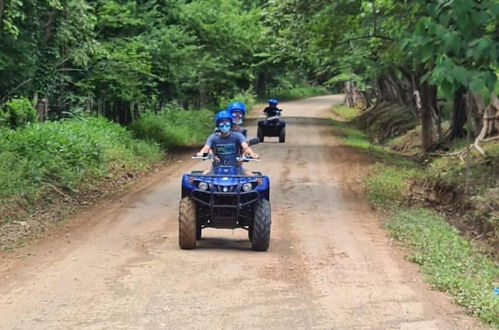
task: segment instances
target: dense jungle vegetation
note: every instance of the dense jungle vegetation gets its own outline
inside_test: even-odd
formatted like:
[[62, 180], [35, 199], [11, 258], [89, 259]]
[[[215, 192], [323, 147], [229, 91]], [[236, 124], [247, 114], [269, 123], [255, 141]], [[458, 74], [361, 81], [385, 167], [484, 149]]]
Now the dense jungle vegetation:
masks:
[[[435, 148], [444, 134], [449, 139], [478, 136], [481, 128], [481, 112], [489, 104], [492, 92], [497, 91], [498, 33], [499, 4], [497, 0], [442, 0], [436, 1], [414, 0], [340, 0], [334, 1], [312, 0], [255, 1], [243, 0], [36, 0], [32, 1], [0, 0], [0, 99], [5, 113], [13, 110], [4, 104], [10, 100], [25, 96], [37, 108], [39, 117], [59, 118], [71, 113], [86, 112], [103, 115], [122, 124], [128, 124], [146, 111], [155, 111], [169, 107], [188, 109], [217, 108], [230, 98], [256, 95], [260, 97], [285, 95], [290, 90], [312, 85], [346, 88], [349, 104], [367, 107], [385, 102], [405, 105], [415, 124], [421, 121], [425, 149]], [[449, 132], [442, 132], [443, 121], [449, 121]], [[493, 124], [485, 134], [491, 136], [498, 126]]]
[[1, 0], [0, 5], [1, 30], [0, 36], [0, 98], [2, 102], [21, 96], [29, 98], [43, 116], [58, 118], [69, 112], [88, 112], [103, 115], [122, 124], [128, 124], [143, 112], [173, 107], [188, 109], [217, 108], [227, 100], [236, 97], [252, 97], [255, 93], [261, 97], [307, 85], [314, 80], [309, 63], [294, 49], [288, 49], [286, 33], [288, 26], [281, 26], [280, 5], [236, 0], [213, 1], [209, 0], [197, 1], [158, 0], [150, 1], [99, 1], [77, 0], [33, 1]]
[[448, 141], [465, 137], [472, 139], [482, 134], [484, 140], [497, 132], [497, 105], [488, 109], [482, 124], [484, 110], [497, 93], [498, 31], [499, 4], [497, 0], [441, 0], [437, 1], [415, 0], [339, 0], [335, 1], [313, 0], [254, 1], [242, 0], [32, 0], [0, 0], [0, 103], [3, 109], [2, 126], [17, 127], [15, 116], [25, 108], [8, 107], [7, 102], [25, 97], [37, 109], [39, 119], [56, 119], [80, 112], [99, 114], [125, 125], [140, 117], [143, 112], [172, 108], [193, 109], [222, 107], [228, 99], [274, 96], [305, 96], [308, 86], [323, 86], [337, 91], [345, 87], [348, 104], [366, 108], [391, 103], [403, 105], [414, 126], [421, 123], [423, 149], [437, 149]]

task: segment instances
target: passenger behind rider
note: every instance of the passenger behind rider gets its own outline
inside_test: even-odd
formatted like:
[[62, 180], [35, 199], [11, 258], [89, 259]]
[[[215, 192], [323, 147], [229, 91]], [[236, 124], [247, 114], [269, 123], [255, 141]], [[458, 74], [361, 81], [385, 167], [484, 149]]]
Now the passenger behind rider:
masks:
[[246, 107], [244, 103], [242, 102], [237, 101], [230, 103], [226, 109], [232, 116], [233, 122], [233, 124], [231, 130], [243, 134], [246, 138], [247, 136], [247, 129], [241, 126], [243, 122], [244, 118], [246, 114]]
[[[240, 162], [236, 160], [241, 154], [245, 154], [253, 158], [259, 158], [259, 155], [253, 152], [245, 138], [242, 134], [231, 130], [233, 123], [231, 114], [227, 111], [221, 111], [216, 114], [215, 122], [219, 132], [210, 135], [207, 140], [204, 147], [197, 153], [198, 156], [202, 156], [207, 153], [212, 153], [215, 157], [213, 166], [222, 165], [229, 166], [233, 166], [237, 168], [239, 173], [250, 176], [254, 174], [251, 171], [243, 169]], [[209, 169], [205, 174], [210, 173]]]
[[281, 109], [277, 108], [278, 100], [274, 99], [269, 99], [268, 102], [269, 106], [266, 107], [263, 111], [263, 112], [267, 118], [270, 117], [276, 116], [280, 111], [282, 111]]

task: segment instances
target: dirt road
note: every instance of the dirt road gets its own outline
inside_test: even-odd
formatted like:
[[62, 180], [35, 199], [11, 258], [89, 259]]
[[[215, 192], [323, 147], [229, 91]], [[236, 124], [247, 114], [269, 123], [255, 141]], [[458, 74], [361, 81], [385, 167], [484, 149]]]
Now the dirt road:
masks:
[[[272, 225], [271, 244], [268, 252], [252, 252], [245, 231], [205, 229], [196, 250], [179, 250], [177, 239], [177, 219], [181, 173], [195, 169], [206, 169], [210, 164], [191, 160], [187, 154], [172, 165], [116, 200], [104, 202], [91, 210], [72, 219], [67, 227], [27, 248], [0, 255], [0, 329], [94, 328], [101, 329], [154, 329], [158, 328], [177, 329], [349, 329], [353, 328], [434, 329], [479, 328], [480, 324], [467, 316], [444, 295], [427, 289], [416, 267], [403, 259], [403, 253], [387, 236], [378, 219], [356, 190], [359, 173], [365, 170], [365, 158], [342, 146], [326, 119], [331, 105], [341, 100], [340, 96], [329, 96], [282, 104], [288, 125], [286, 144], [275, 143], [276, 137], [254, 147], [264, 161], [246, 167], [267, 173], [271, 180]], [[255, 127], [250, 127], [250, 135], [255, 137]]]

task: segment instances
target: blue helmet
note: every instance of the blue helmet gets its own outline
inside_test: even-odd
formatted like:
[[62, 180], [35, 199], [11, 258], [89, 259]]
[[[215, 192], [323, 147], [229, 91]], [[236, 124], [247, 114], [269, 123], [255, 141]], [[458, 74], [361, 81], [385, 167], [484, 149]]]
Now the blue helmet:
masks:
[[226, 109], [227, 111], [231, 113], [236, 110], [240, 110], [243, 114], [244, 116], [246, 113], [246, 107], [244, 103], [243, 102], [235, 101], [236, 102], [231, 102]]
[[270, 105], [274, 105], [274, 106], [278, 104], [278, 100], [274, 99], [269, 99], [268, 102]]
[[218, 126], [219, 121], [223, 119], [226, 119], [230, 120], [231, 125], [233, 121], [231, 113], [225, 110], [222, 110], [218, 112], [217, 113], [215, 117], [215, 124]]

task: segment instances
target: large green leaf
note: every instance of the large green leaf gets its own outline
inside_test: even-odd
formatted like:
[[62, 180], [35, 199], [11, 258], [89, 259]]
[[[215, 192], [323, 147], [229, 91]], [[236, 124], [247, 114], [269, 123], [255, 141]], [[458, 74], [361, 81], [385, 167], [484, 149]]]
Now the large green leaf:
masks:
[[482, 92], [485, 87], [485, 84], [483, 80], [479, 78], [476, 78], [472, 80], [469, 86], [472, 91], [477, 92]]
[[455, 65], [452, 70], [452, 74], [455, 79], [463, 85], [465, 86], [468, 85], [470, 74], [464, 67]]

